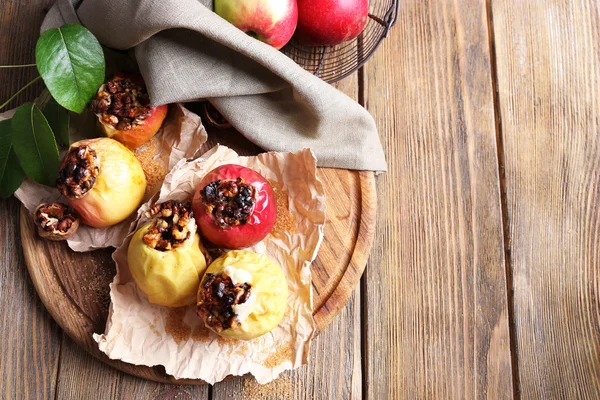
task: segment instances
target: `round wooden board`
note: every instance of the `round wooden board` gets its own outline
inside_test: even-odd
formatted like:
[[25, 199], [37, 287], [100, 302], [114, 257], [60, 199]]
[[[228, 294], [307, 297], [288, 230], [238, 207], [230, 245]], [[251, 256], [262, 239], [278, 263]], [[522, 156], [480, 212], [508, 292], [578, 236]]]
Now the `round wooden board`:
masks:
[[[38, 294], [49, 312], [65, 332], [79, 345], [104, 362], [120, 370], [142, 378], [165, 383], [202, 384], [200, 380], [177, 380], [166, 374], [162, 367], [148, 367], [134, 365], [110, 359], [98, 349], [91, 334], [104, 332], [110, 303], [109, 286], [116, 271], [111, 255], [113, 248], [86, 253], [77, 253], [70, 250], [65, 242], [53, 242], [41, 239], [36, 234], [30, 213], [22, 206], [20, 215], [21, 239], [27, 267]], [[317, 172], [325, 187], [327, 202], [325, 237], [312, 268], [314, 296], [314, 318], [319, 331], [323, 331], [345, 304], [358, 283], [366, 265], [372, 246], [376, 220], [376, 198], [374, 173], [337, 169], [321, 168]], [[209, 131], [209, 140], [203, 147], [206, 151], [218, 142], [234, 149], [241, 155], [257, 154], [261, 150], [234, 131]]]

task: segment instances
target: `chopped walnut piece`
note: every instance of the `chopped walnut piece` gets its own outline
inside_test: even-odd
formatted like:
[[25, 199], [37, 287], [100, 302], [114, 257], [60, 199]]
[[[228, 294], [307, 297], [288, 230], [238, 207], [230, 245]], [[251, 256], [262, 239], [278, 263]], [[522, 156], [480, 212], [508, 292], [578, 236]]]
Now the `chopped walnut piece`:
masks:
[[239, 284], [234, 284], [231, 279], [226, 273], [220, 274], [206, 274], [206, 275], [201, 285], [201, 289], [198, 295], [197, 311], [197, 315], [204, 319], [206, 325], [217, 332], [236, 326], [240, 324], [236, 319], [236, 315], [233, 310], [233, 306], [245, 303], [251, 295], [251, 284], [247, 283]]
[[95, 150], [88, 146], [84, 145], [70, 148], [61, 165], [56, 183], [58, 188], [65, 197], [72, 198], [79, 198], [84, 196], [94, 185], [99, 174], [99, 167], [100, 163]]
[[238, 178], [235, 180], [218, 180], [210, 183], [201, 190], [202, 201], [208, 214], [213, 216], [215, 223], [222, 229], [227, 229], [242, 224], [246, 224], [249, 217], [252, 213], [254, 207], [256, 196], [256, 187], [246, 184], [243, 178]]
[[167, 251], [179, 247], [190, 237], [191, 233], [188, 226], [193, 218], [193, 214], [190, 203], [185, 203], [175, 200], [172, 200], [153, 205], [146, 214], [147, 219], [154, 217], [152, 224], [148, 229], [147, 233], [142, 237], [145, 244], [154, 249], [161, 251]]
[[102, 121], [111, 125], [116, 129], [121, 130], [130, 130], [144, 123], [143, 121], [151, 115], [150, 99], [144, 84], [135, 82], [128, 78], [124, 77], [117, 77], [105, 83], [99, 90], [96, 99], [92, 100], [90, 107], [93, 112], [101, 117]]

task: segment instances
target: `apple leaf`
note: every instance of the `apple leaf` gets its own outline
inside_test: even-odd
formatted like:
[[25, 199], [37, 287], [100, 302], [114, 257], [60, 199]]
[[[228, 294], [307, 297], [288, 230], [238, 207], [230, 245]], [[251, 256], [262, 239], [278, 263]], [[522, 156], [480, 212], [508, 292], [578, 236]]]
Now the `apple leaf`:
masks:
[[59, 167], [59, 154], [54, 135], [45, 117], [38, 107], [28, 102], [17, 109], [12, 119], [12, 141], [13, 147], [22, 168], [29, 177], [35, 181], [50, 186], [54, 186]]
[[105, 71], [105, 61], [102, 47], [92, 33], [81, 25], [73, 24], [66, 24], [61, 27], [45, 31], [40, 37], [36, 46], [36, 65], [48, 89], [58, 104], [71, 111], [81, 113], [103, 83]]
[[60, 105], [52, 98], [50, 98], [43, 109], [43, 112], [54, 134], [56, 141], [62, 146], [69, 146], [69, 125], [70, 115], [69, 111]]
[[0, 197], [5, 198], [11, 196], [24, 180], [25, 174], [22, 169], [13, 148], [11, 136], [12, 135], [11, 124], [11, 120], [0, 121]]

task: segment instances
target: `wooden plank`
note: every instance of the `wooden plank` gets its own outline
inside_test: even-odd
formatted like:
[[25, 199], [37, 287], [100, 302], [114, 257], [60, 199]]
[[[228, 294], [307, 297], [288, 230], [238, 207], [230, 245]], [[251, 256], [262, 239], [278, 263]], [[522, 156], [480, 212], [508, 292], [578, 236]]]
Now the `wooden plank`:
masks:
[[213, 388], [213, 400], [257, 400], [302, 399], [306, 400], [321, 399], [362, 399], [362, 383], [361, 356], [360, 289], [357, 288], [346, 305], [324, 332], [320, 334], [312, 343], [309, 364], [296, 370], [283, 373], [279, 378], [265, 385], [258, 384], [255, 379], [249, 376], [215, 384]]
[[[0, 201], [0, 217], [3, 221], [0, 228], [0, 241], [2, 245], [0, 253], [0, 309], [2, 313], [0, 328], [0, 374], [1, 388], [0, 397], [8, 399], [19, 398], [54, 398], [58, 362], [60, 350], [60, 331], [44, 308], [37, 296], [27, 273], [18, 235], [19, 202], [14, 199]], [[53, 1], [35, 1], [23, 2], [0, 2], [0, 65], [26, 64], [35, 62], [35, 43], [39, 34], [39, 26], [43, 17], [43, 8]], [[37, 75], [36, 68], [0, 69], [0, 104], [6, 100]], [[24, 92], [7, 107], [12, 108], [27, 100], [31, 100], [39, 93], [40, 85], [34, 85]], [[14, 21], [27, 21], [27, 23], [18, 23]]]
[[[285, 373], [276, 380], [265, 386], [258, 385], [252, 377], [234, 379], [213, 385], [213, 399], [243, 399], [247, 400], [270, 399], [362, 399], [361, 341], [360, 300], [360, 289], [347, 288], [346, 292], [353, 292], [353, 295], [339, 314], [334, 318], [329, 326], [312, 343], [309, 365], [294, 371]], [[341, 233], [333, 223], [325, 224], [325, 237], [336, 237], [342, 242], [355, 239], [358, 226]], [[358, 100], [358, 76], [356, 73], [335, 86], [352, 97]], [[329, 207], [326, 215], [327, 221], [348, 218], [347, 212], [335, 207]], [[332, 257], [324, 259], [323, 254], [335, 254], [335, 249], [326, 248], [318, 257], [328, 263], [338, 262], [345, 265], [350, 261], [343, 258], [336, 260]], [[313, 276], [313, 281], [321, 278], [318, 276]]]
[[600, 180], [600, 108], [598, 94], [600, 90], [600, 12], [598, 2], [590, 0], [567, 2], [555, 0], [533, 0], [520, 2], [497, 0], [492, 2], [506, 181], [506, 196], [510, 257], [513, 272], [514, 312], [520, 393], [523, 398], [600, 398]]
[[378, 231], [366, 274], [364, 326], [367, 332], [366, 349], [366, 398], [509, 398], [513, 396], [501, 206], [499, 184], [493, 95], [486, 9], [485, 1], [402, 0], [398, 21], [387, 40], [366, 66], [365, 95], [368, 110], [375, 116], [387, 154], [389, 171], [378, 179]]
[[209, 385], [203, 385], [199, 386], [187, 385], [163, 384], [135, 377], [117, 370], [92, 357], [81, 347], [72, 342], [67, 335], [63, 333], [63, 350], [61, 358], [60, 373], [57, 389], [57, 399], [124, 399], [175, 399], [179, 400], [194, 399], [200, 400], [209, 398]]
[[28, 398], [54, 398], [55, 386], [60, 349], [60, 330], [46, 311], [36, 294], [27, 272], [19, 241], [17, 219], [20, 203], [14, 199], [0, 201], [0, 216], [3, 222], [0, 227], [0, 240], [2, 247], [0, 258], [0, 309], [2, 313], [0, 328], [0, 376], [1, 385], [0, 398], [12, 399], [21, 396]]

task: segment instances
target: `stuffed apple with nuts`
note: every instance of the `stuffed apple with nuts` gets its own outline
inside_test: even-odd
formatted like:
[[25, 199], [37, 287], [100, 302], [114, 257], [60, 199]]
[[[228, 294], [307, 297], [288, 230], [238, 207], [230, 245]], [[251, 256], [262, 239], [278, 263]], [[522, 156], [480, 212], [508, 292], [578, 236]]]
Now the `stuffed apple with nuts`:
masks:
[[199, 236], [196, 231], [196, 224], [189, 203], [184, 204], [178, 201], [168, 201], [152, 206], [146, 216], [154, 218], [139, 229], [133, 236], [128, 248], [128, 253], [127, 257], [130, 271], [139, 288], [147, 295], [150, 303], [166, 306], [177, 307], [195, 304], [196, 295], [200, 282], [200, 278], [206, 269], [206, 262], [202, 250]]
[[146, 180], [141, 165], [133, 153], [120, 143], [107, 137], [76, 142], [71, 145], [61, 164], [57, 181], [57, 186], [69, 203], [79, 214], [83, 223], [96, 228], [111, 226], [124, 220], [132, 214], [139, 206], [142, 201], [146, 188]]
[[218, 167], [209, 172], [201, 181], [194, 196], [192, 203], [198, 225], [202, 233], [208, 240], [216, 245], [229, 249], [239, 249], [249, 247], [261, 241], [271, 232], [276, 220], [276, 201], [273, 189], [267, 180], [256, 171], [239, 165], [227, 164]]
[[117, 73], [113, 78], [101, 86], [97, 94], [97, 98], [91, 101], [91, 109], [96, 114], [103, 134], [120, 142], [132, 150], [142, 145], [152, 138], [158, 131], [167, 115], [168, 105], [152, 107], [144, 81], [140, 75]]
[[199, 287], [197, 301], [197, 315], [203, 319], [206, 326], [221, 336], [244, 340], [249, 340], [263, 335], [269, 332], [279, 324], [285, 313], [287, 305], [288, 291], [287, 280], [281, 267], [267, 256], [246, 250], [235, 250], [227, 253], [217, 259], [208, 267]]

